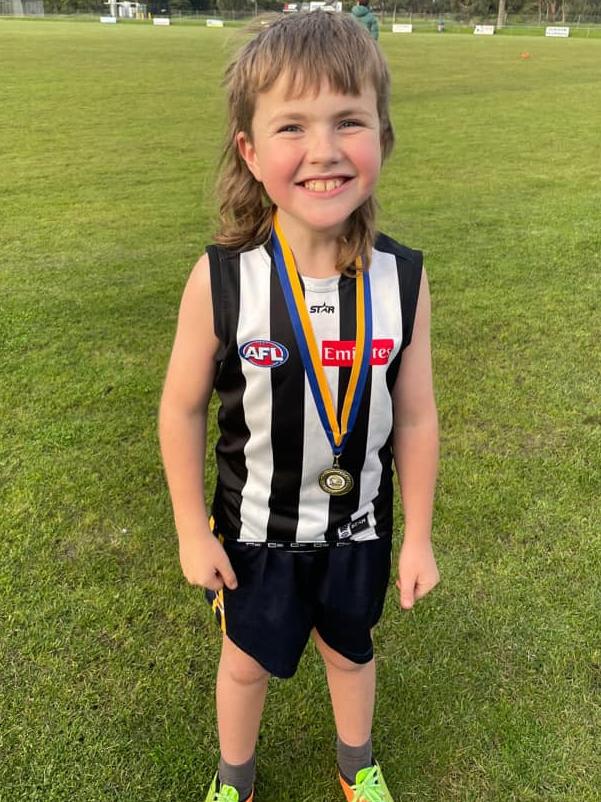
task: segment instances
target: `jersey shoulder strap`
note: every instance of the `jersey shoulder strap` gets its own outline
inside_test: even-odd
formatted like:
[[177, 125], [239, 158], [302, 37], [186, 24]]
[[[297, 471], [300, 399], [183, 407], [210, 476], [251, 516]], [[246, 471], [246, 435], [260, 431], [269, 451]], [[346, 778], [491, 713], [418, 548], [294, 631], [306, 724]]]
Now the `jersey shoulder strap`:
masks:
[[374, 247], [376, 251], [393, 254], [396, 258], [401, 300], [401, 309], [403, 325], [402, 340], [402, 351], [410, 344], [412, 336], [423, 266], [423, 255], [421, 251], [409, 248], [401, 244], [384, 234], [378, 233]]
[[227, 347], [236, 336], [239, 312], [240, 282], [240, 252], [213, 244], [205, 248], [209, 258], [210, 268], [211, 290], [215, 336]]

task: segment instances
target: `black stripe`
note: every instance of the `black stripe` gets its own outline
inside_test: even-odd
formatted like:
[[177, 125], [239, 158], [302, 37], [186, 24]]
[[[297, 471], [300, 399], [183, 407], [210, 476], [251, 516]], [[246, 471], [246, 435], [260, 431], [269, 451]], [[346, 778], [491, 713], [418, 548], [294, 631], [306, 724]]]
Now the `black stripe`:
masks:
[[[365, 459], [371, 395], [371, 367], [370, 367], [355, 426], [345, 445], [340, 461], [340, 466], [351, 473], [355, 484], [349, 494], [342, 496], [333, 496], [330, 500], [327, 538], [334, 538], [337, 527], [349, 520], [353, 512], [358, 509], [361, 489], [360, 479]], [[356, 340], [356, 279], [343, 276], [339, 284], [340, 327], [339, 340]], [[345, 395], [351, 375], [351, 367], [339, 367], [337, 414], [340, 422]]]
[[400, 350], [387, 368], [386, 377], [388, 389], [392, 392], [400, 366], [404, 349], [408, 346], [411, 340], [422, 273], [422, 254], [418, 251], [412, 251], [413, 259], [408, 259], [395, 252], [397, 274], [398, 278], [399, 302], [402, 320], [402, 341]]
[[293, 328], [275, 266], [272, 259], [270, 287], [270, 313], [271, 321], [270, 338], [288, 348], [289, 357], [286, 363], [271, 371], [272, 403], [271, 438], [273, 461], [273, 469], [269, 507], [270, 511], [267, 529], [267, 539], [288, 542], [295, 541], [298, 522], [300, 492], [303, 462], [305, 377], [303, 364], [297, 347]]
[[387, 368], [386, 373], [386, 381], [389, 392], [392, 393], [399, 370], [402, 356], [402, 346]]
[[389, 535], [392, 531], [393, 521], [393, 505], [392, 501], [393, 497], [392, 442], [392, 432], [387, 442], [378, 452], [379, 459], [382, 467], [380, 481], [377, 494], [373, 501], [374, 515], [376, 523], [375, 530], [379, 536]]
[[224, 289], [222, 285], [221, 269], [220, 250], [216, 245], [207, 247], [207, 254], [209, 258], [213, 319], [214, 332], [221, 345], [227, 338], [225, 332], [227, 315], [226, 314], [226, 305], [224, 295]]
[[245, 419], [242, 401], [246, 385], [241, 365], [236, 337], [239, 315], [240, 293], [239, 273], [240, 269], [240, 255], [216, 246], [209, 251], [214, 312], [218, 334], [222, 339], [214, 386], [221, 403], [218, 415], [218, 420], [221, 433], [215, 449], [217, 462], [218, 476], [212, 510], [218, 532], [229, 538], [239, 538], [241, 526], [240, 511], [242, 490], [247, 480], [248, 473], [244, 456], [244, 449], [250, 435]]

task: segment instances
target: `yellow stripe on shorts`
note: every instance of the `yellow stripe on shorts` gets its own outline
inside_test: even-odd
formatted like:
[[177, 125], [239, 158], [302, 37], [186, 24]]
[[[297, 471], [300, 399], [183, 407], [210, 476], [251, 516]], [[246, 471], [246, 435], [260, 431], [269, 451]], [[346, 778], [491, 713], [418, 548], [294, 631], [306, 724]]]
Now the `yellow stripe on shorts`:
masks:
[[212, 603], [212, 608], [213, 612], [216, 617], [221, 629], [222, 633], [226, 635], [226, 621], [224, 601], [223, 588], [215, 593], [214, 599]]
[[[212, 604], [212, 610], [220, 626], [221, 630], [225, 635], [226, 631], [226, 622], [223, 589], [214, 592], [215, 594]], [[212, 514], [209, 518], [209, 525], [211, 532], [215, 534], [215, 520]], [[224, 541], [223, 535], [217, 534], [218, 540], [222, 545]]]
[[215, 532], [215, 520], [212, 514], [209, 518], [209, 526], [212, 533], [216, 535], [220, 543], [223, 544], [224, 540], [224, 536]]

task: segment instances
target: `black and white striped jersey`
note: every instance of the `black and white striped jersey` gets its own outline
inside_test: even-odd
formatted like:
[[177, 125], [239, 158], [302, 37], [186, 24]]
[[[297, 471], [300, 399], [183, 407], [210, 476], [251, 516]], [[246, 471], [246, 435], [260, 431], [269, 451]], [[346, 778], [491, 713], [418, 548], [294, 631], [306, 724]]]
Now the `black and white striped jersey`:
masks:
[[[408, 249], [382, 234], [378, 235], [369, 270], [373, 313], [373, 335], [369, 372], [357, 420], [339, 461], [354, 478], [353, 490], [345, 496], [329, 496], [319, 487], [319, 473], [332, 465], [332, 453], [308, 383], [269, 246], [238, 253], [215, 245], [208, 247], [215, 329], [219, 342], [215, 387], [221, 403], [218, 415], [220, 435], [216, 448], [218, 475], [213, 510], [217, 531], [226, 538], [255, 543], [286, 544], [291, 547], [370, 539], [391, 534], [393, 486], [391, 441], [393, 418], [391, 393], [399, 368], [402, 352], [411, 339], [422, 269], [422, 253]], [[351, 371], [356, 333], [356, 280], [344, 276], [322, 279], [302, 277], [303, 292], [334, 404], [340, 414]]]

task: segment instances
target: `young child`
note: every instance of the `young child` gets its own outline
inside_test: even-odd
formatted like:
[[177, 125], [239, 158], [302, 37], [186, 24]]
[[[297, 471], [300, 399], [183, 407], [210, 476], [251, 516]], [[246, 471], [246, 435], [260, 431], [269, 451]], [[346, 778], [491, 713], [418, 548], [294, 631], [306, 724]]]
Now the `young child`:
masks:
[[[390, 572], [394, 461], [400, 482], [406, 524], [397, 580], [402, 607], [408, 609], [439, 582], [430, 541], [432, 508], [437, 462], [437, 419], [432, 384], [429, 333], [430, 302], [421, 254], [375, 232], [375, 189], [382, 162], [394, 145], [389, 113], [389, 72], [374, 40], [348, 15], [313, 12], [282, 17], [264, 28], [239, 53], [227, 71], [229, 127], [219, 188], [222, 230], [192, 271], [184, 293], [160, 410], [160, 439], [177, 529], [183, 574], [191, 584], [204, 587], [224, 634], [216, 687], [220, 759], [206, 802], [253, 801], [256, 744], [269, 676], [292, 677], [310, 635], [324, 660], [338, 738], [337, 765], [344, 797], [350, 802], [391, 802], [392, 798], [372, 753], [371, 734], [375, 692], [375, 669], [371, 631], [381, 615]], [[203, 502], [207, 408], [213, 388], [220, 398], [217, 484], [210, 522]]]

